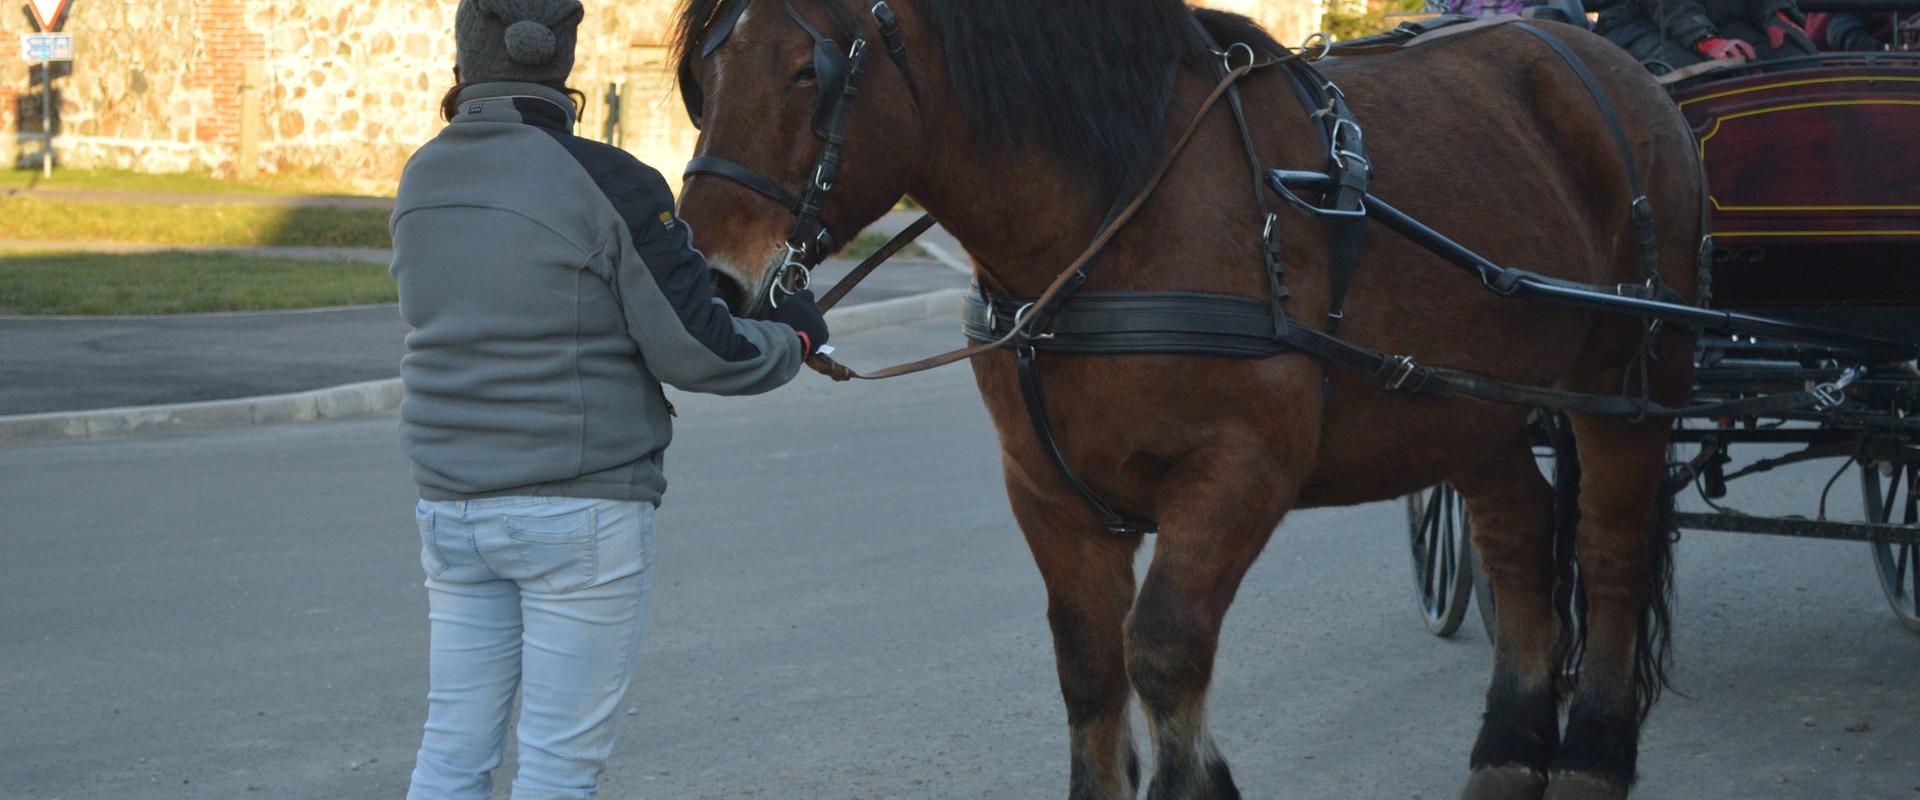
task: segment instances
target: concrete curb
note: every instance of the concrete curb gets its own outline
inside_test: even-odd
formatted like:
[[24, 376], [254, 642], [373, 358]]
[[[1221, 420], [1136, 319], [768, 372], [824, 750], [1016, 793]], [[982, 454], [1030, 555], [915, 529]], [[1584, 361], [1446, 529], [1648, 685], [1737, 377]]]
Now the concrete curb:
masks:
[[[0, 416], [0, 445], [127, 438], [175, 433], [242, 428], [353, 417], [396, 410], [405, 396], [398, 377], [322, 388], [294, 393], [175, 404]], [[841, 334], [911, 322], [957, 311], [966, 291], [957, 287], [833, 310], [826, 315], [833, 332]]]

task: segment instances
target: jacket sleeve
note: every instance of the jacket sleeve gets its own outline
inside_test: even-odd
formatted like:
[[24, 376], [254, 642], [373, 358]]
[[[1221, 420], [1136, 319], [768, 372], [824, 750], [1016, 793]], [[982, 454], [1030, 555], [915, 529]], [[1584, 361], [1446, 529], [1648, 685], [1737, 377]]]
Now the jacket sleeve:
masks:
[[802, 363], [802, 341], [790, 327], [780, 323], [736, 318], [712, 292], [712, 273], [703, 255], [692, 247], [687, 225], [674, 217], [671, 192], [657, 172], [636, 163], [642, 174], [628, 196], [613, 198], [632, 235], [632, 247], [622, 246], [613, 268], [627, 326], [649, 370], [660, 380], [683, 390], [724, 395], [756, 394], [776, 388], [792, 380]]
[[1764, 31], [1769, 21], [1777, 14], [1783, 14], [1802, 26], [1806, 25], [1806, 17], [1799, 8], [1796, 0], [1762, 0], [1749, 5], [1752, 15], [1749, 20], [1754, 26]]
[[1717, 34], [1701, 0], [1638, 0], [1648, 15], [1667, 38], [1691, 50], [1698, 43]]

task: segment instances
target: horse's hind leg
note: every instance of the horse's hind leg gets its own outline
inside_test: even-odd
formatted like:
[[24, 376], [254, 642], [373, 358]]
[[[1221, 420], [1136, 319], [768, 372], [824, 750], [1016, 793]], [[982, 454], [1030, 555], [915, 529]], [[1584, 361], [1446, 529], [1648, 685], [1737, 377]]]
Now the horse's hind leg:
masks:
[[1012, 507], [1049, 591], [1048, 618], [1053, 633], [1057, 668], [1070, 729], [1070, 800], [1133, 800], [1137, 795], [1139, 765], [1129, 720], [1130, 688], [1126, 672], [1123, 624], [1134, 596], [1133, 557], [1140, 543], [1139, 536], [1121, 537], [1085, 519], [1080, 509], [1041, 498], [1025, 487], [1011, 464], [1006, 475]]
[[1276, 462], [1266, 452], [1233, 452], [1199, 457], [1180, 466], [1164, 485], [1159, 515], [1160, 529], [1152, 562], [1127, 623], [1127, 658], [1130, 677], [1146, 711], [1153, 737], [1155, 768], [1147, 800], [1237, 800], [1240, 796], [1225, 761], [1216, 748], [1206, 723], [1206, 701], [1221, 624], [1240, 583], [1298, 490], [1282, 484]]
[[1560, 623], [1552, 607], [1554, 581], [1552, 489], [1538, 471], [1524, 431], [1484, 463], [1452, 482], [1467, 502], [1475, 549], [1495, 595], [1479, 602], [1493, 602], [1495, 608], [1494, 667], [1487, 694], [1485, 717], [1471, 756], [1472, 777], [1461, 795], [1463, 800], [1539, 800], [1547, 786], [1547, 773], [1559, 741], [1556, 677]]
[[1626, 797], [1634, 778], [1639, 731], [1646, 710], [1659, 690], [1664, 666], [1670, 545], [1662, 512], [1662, 487], [1669, 427], [1665, 420], [1633, 421], [1608, 417], [1574, 416], [1572, 420], [1582, 474], [1575, 555], [1586, 603], [1578, 685], [1569, 704], [1565, 734], [1552, 766], [1549, 800], [1619, 800]]

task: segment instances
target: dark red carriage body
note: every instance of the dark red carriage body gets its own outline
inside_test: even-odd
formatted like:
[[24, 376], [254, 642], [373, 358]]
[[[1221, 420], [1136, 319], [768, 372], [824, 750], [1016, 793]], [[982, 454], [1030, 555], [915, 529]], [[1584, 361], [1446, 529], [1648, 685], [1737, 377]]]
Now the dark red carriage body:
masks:
[[1683, 87], [1673, 96], [1699, 137], [1711, 198], [1711, 228], [1719, 251], [1712, 274], [1712, 304], [1724, 307], [1858, 309], [1920, 306], [1920, 53], [1879, 53], [1870, 58], [1840, 54], [1827, 55], [1800, 68], [1708, 80]]

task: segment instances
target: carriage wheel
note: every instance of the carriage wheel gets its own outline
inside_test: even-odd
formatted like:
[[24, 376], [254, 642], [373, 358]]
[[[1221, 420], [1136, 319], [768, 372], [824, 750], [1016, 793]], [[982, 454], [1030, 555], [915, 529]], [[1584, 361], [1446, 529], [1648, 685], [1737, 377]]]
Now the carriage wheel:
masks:
[[[1900, 524], [1914, 525], [1920, 514], [1920, 464], [1893, 464], [1891, 474], [1883, 474], [1880, 463], [1862, 463], [1861, 470], [1864, 505], [1868, 522], [1889, 523], [1898, 514]], [[1915, 585], [1920, 576], [1920, 545], [1872, 541], [1871, 546], [1877, 574], [1883, 592], [1903, 626], [1920, 633], [1920, 586]]]
[[1442, 638], [1454, 636], [1462, 623], [1476, 583], [1477, 563], [1470, 542], [1470, 527], [1463, 499], [1448, 485], [1442, 484], [1407, 496], [1407, 505], [1416, 595], [1427, 629]]

